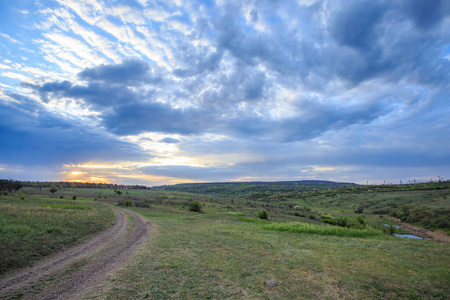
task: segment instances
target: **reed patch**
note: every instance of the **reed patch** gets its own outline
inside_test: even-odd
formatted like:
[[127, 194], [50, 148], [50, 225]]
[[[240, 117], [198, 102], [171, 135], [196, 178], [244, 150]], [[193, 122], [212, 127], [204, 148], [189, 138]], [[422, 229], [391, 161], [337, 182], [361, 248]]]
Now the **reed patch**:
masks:
[[360, 228], [362, 229], [356, 229], [326, 225], [324, 226], [306, 223], [296, 222], [289, 222], [287, 223], [273, 223], [265, 225], [261, 228], [269, 230], [284, 231], [299, 233], [311, 234], [324, 235], [334, 236], [349, 237], [364, 237], [381, 235], [384, 234], [380, 231], [370, 227]]

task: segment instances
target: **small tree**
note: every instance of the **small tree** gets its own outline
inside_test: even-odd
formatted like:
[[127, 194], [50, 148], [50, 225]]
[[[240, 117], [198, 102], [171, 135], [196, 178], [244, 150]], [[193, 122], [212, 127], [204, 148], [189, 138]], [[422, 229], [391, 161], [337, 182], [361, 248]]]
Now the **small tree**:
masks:
[[198, 201], [192, 201], [191, 203], [190, 201], [189, 207], [189, 211], [197, 212], [201, 213], [202, 211], [202, 206], [200, 202]]
[[56, 186], [52, 185], [49, 190], [52, 194], [53, 194], [58, 191], [58, 188]]
[[365, 222], [362, 216], [359, 216], [355, 219], [362, 225], [364, 225]]
[[263, 219], [267, 220], [268, 218], [268, 214], [263, 208], [263, 210], [259, 212], [257, 216], [261, 219]]
[[359, 213], [359, 214], [364, 212], [364, 206], [360, 205], [359, 205], [357, 209], [356, 208], [355, 213]]

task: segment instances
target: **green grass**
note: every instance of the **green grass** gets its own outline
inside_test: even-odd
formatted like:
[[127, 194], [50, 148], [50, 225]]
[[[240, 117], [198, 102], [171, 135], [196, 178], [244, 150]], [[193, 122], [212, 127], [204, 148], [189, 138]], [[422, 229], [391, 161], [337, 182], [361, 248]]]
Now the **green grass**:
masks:
[[90, 206], [78, 205], [73, 201], [62, 200], [48, 197], [27, 195], [23, 201], [16, 195], [9, 195], [0, 199], [0, 276], [12, 270], [30, 265], [37, 260], [80, 242], [85, 238], [109, 227], [111, 223], [115, 218], [114, 213], [108, 207], [90, 202]]
[[226, 212], [226, 214], [234, 216], [241, 216], [246, 215], [244, 213], [240, 212]]
[[[132, 208], [148, 219], [153, 228], [150, 241], [140, 249], [133, 264], [123, 270], [113, 278], [105, 295], [107, 299], [281, 299], [333, 299], [337, 298], [380, 299], [390, 298], [407, 299], [435, 298], [444, 299], [450, 292], [450, 271], [449, 245], [429, 242], [395, 238], [384, 235], [374, 236], [370, 238], [330, 236], [311, 234], [295, 234], [264, 229], [259, 223], [242, 222], [237, 218], [208, 207], [202, 215], [166, 206], [156, 206], [151, 209]], [[265, 283], [272, 279], [278, 282], [277, 286], [269, 288]]]
[[[139, 191], [119, 196], [103, 193], [103, 197], [97, 197], [102, 190], [89, 191], [78, 189], [76, 201], [43, 198], [34, 203], [30, 194], [25, 192], [25, 200], [4, 201], [0, 203], [21, 202], [24, 207], [61, 214], [88, 214], [97, 212], [96, 202], [105, 201], [116, 204], [118, 199], [131, 199], [133, 203], [146, 200], [152, 204], [150, 208], [131, 208], [146, 218], [151, 223], [152, 229], [149, 242], [141, 246], [132, 263], [110, 279], [99, 297], [111, 299], [332, 299], [446, 299], [450, 293], [450, 245], [421, 240], [410, 240], [384, 235], [380, 232], [389, 221], [369, 213], [373, 210], [418, 203], [432, 209], [449, 208], [448, 190], [342, 193], [332, 197], [321, 193], [298, 197], [288, 197], [284, 200], [250, 201], [243, 199], [165, 192], [166, 198], [153, 192]], [[347, 218], [350, 223], [356, 223], [356, 216], [363, 216], [366, 224], [377, 229], [360, 229], [326, 226], [321, 222], [322, 217], [332, 219]], [[93, 206], [93, 210], [59, 209], [38, 206], [44, 204]], [[20, 235], [34, 229], [26, 222], [17, 222], [9, 229]], [[205, 213], [197, 214], [189, 212], [187, 198], [201, 202]], [[257, 219], [255, 214], [263, 209], [268, 211], [271, 222]], [[356, 215], [354, 211], [362, 203], [365, 207], [364, 213]], [[272, 279], [279, 283], [273, 287], [267, 287], [265, 282]], [[66, 191], [69, 196], [76, 191]], [[312, 214], [316, 219], [309, 219]]]
[[90, 210], [93, 208], [90, 206], [72, 205], [66, 204], [42, 204], [41, 207], [46, 207], [58, 209], [73, 209]]
[[382, 232], [377, 230], [370, 227], [366, 227], [361, 229], [355, 229], [343, 227], [331, 226], [328, 225], [324, 226], [305, 223], [295, 222], [290, 222], [288, 223], [274, 223], [266, 225], [262, 227], [263, 229], [292, 232], [299, 233], [311, 234], [324, 235], [346, 237], [363, 237], [380, 235], [384, 234]]
[[266, 224], [270, 222], [270, 221], [263, 219], [257, 219], [251, 218], [239, 217], [238, 220], [244, 222], [253, 223]]

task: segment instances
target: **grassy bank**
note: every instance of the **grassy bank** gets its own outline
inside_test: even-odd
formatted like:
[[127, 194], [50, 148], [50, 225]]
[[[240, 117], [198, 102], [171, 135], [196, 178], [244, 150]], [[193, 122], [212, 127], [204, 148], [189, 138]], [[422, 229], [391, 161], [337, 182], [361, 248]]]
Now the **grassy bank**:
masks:
[[[431, 298], [444, 299], [450, 292], [450, 270], [449, 245], [423, 241], [403, 239], [382, 235], [367, 238], [314, 235], [295, 232], [264, 230], [263, 224], [244, 222], [218, 208], [208, 207], [202, 215], [171, 207], [154, 207], [150, 209], [135, 209], [153, 224], [151, 239], [140, 251], [134, 263], [114, 277], [107, 292], [107, 298], [194, 299], [246, 299], [343, 298], [371, 299], [394, 298], [410, 299]], [[271, 287], [266, 285], [267, 280], [275, 280], [277, 284]]]
[[344, 227], [330, 226], [329, 225], [325, 226], [297, 222], [290, 222], [288, 223], [275, 223], [266, 225], [261, 228], [265, 229], [272, 230], [293, 232], [298, 233], [311, 234], [324, 235], [346, 237], [362, 237], [382, 235], [384, 233], [371, 227], [367, 227], [359, 229], [353, 229]]
[[60, 199], [55, 197], [26, 195], [19, 194], [2, 195], [0, 199], [0, 275], [12, 270], [29, 265], [45, 256], [52, 254], [81, 241], [85, 238], [109, 227], [111, 223], [115, 218], [114, 213], [108, 208], [92, 201], [82, 200], [77, 201]]

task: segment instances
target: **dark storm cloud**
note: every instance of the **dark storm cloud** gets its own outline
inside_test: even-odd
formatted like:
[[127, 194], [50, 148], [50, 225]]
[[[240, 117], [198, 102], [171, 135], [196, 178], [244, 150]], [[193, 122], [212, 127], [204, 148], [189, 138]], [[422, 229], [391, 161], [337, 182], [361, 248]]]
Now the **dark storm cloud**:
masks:
[[149, 63], [145, 61], [136, 59], [126, 59], [121, 64], [113, 65], [101, 65], [94, 68], [88, 68], [78, 74], [79, 78], [91, 82], [100, 82], [132, 86], [143, 84], [152, 84], [160, 82], [162, 79], [160, 75], [154, 74], [150, 68]]
[[350, 106], [340, 105], [342, 106], [319, 103], [311, 99], [303, 99], [296, 104], [304, 113], [300, 116], [295, 118], [291, 118], [281, 123], [279, 129], [283, 134], [285, 141], [294, 141], [305, 140], [317, 137], [330, 130], [338, 130], [352, 125], [361, 124], [367, 124], [385, 114], [393, 109], [386, 100], [380, 99], [376, 102]]
[[[305, 33], [300, 27], [290, 28], [288, 19], [280, 18], [272, 22], [272, 30], [267, 32], [254, 32], [251, 28], [241, 24], [239, 20], [240, 11], [238, 6], [226, 6], [221, 17], [212, 22], [217, 33], [216, 43], [219, 47], [228, 51], [238, 60], [252, 66], [259, 63], [268, 67], [279, 74], [278, 81], [283, 84], [301, 84], [318, 91], [335, 79], [343, 79], [352, 85], [357, 85], [366, 80], [381, 78], [399, 80], [409, 76], [410, 72], [419, 73], [430, 64], [430, 58], [435, 61], [439, 61], [439, 56], [435, 56], [433, 52], [440, 48], [445, 48], [449, 39], [441, 32], [432, 30], [442, 24], [444, 15], [449, 15], [448, 9], [440, 9], [440, 16], [433, 21], [433, 28], [426, 28], [420, 32], [409, 26], [410, 19], [416, 24], [417, 16], [412, 15], [409, 8], [415, 5], [415, 1], [405, 1], [398, 5], [387, 1], [366, 1], [340, 2], [331, 2], [332, 10], [323, 10], [324, 6], [316, 5], [308, 8], [309, 14], [318, 17], [322, 12], [330, 15], [327, 25], [314, 24], [317, 28]], [[435, 6], [442, 8], [450, 5], [437, 4], [438, 1], [430, 1], [429, 5], [419, 15], [425, 20], [432, 20], [426, 15], [429, 10], [436, 11]], [[279, 10], [283, 9], [283, 3], [279, 2], [273, 5]], [[269, 12], [272, 20], [277, 12], [276, 8]], [[442, 58], [439, 64], [445, 63]]]
[[128, 159], [136, 160], [144, 157], [140, 149], [134, 145], [122, 142], [106, 135], [90, 130], [79, 124], [48, 112], [43, 106], [36, 110], [38, 104], [30, 105], [31, 100], [6, 104], [0, 101], [0, 139], [4, 142], [0, 150], [0, 163], [18, 165], [41, 165], [54, 166], [65, 163], [79, 163], [92, 160], [102, 161]]
[[208, 73], [216, 71], [222, 59], [223, 52], [208, 52], [207, 50], [199, 51], [190, 45], [182, 45], [178, 50], [180, 54], [180, 61], [184, 64], [184, 68], [178, 68], [173, 71], [174, 75], [178, 77], [189, 77], [199, 75], [205, 72], [209, 72]]
[[138, 169], [142, 173], [155, 176], [163, 176], [170, 177], [187, 179], [191, 180], [210, 181], [220, 181], [229, 180], [238, 176], [239, 176], [238, 172], [234, 172], [233, 170], [227, 168], [203, 167], [179, 166], [157, 166], [153, 167], [142, 167]]
[[[246, 138], [292, 142], [312, 139], [332, 130], [339, 130], [356, 125], [368, 124], [395, 112], [401, 106], [403, 110], [414, 109], [422, 102], [396, 95], [397, 90], [384, 91], [384, 85], [398, 83], [425, 86], [436, 91], [443, 90], [449, 85], [450, 63], [441, 54], [448, 45], [448, 35], [441, 29], [448, 5], [433, 0], [423, 14], [429, 13], [436, 18], [422, 15], [412, 6], [414, 1], [391, 2], [387, 1], [357, 1], [352, 2], [333, 2], [329, 11], [319, 3], [307, 7], [281, 2], [263, 2], [257, 10], [250, 11], [251, 25], [241, 21], [244, 10], [239, 3], [223, 6], [208, 18], [203, 15], [193, 27], [192, 37], [210, 37], [211, 47], [196, 46], [192, 43], [184, 43], [175, 50], [178, 67], [168, 74], [142, 60], [128, 59], [118, 64], [102, 65], [84, 70], [78, 74], [84, 85], [67, 82], [50, 82], [35, 87], [44, 102], [51, 98], [72, 98], [91, 106], [100, 113], [100, 123], [109, 131], [118, 135], [125, 135], [154, 132], [188, 135], [207, 133], [221, 133]], [[272, 105], [285, 100], [278, 94], [280, 86], [292, 89], [302, 88], [306, 94], [314, 91], [315, 97], [303, 96], [291, 103], [292, 115], [273, 118], [270, 114]], [[342, 95], [349, 88], [355, 89], [375, 79], [379, 82], [371, 87], [380, 90], [369, 97], [355, 92], [357, 99], [344, 99]], [[306, 30], [300, 26], [290, 26], [291, 18], [282, 18], [280, 14], [295, 14], [296, 10], [308, 22], [316, 22]], [[255, 22], [265, 22], [267, 31], [257, 31], [252, 27]], [[326, 25], [317, 20], [322, 13], [329, 15]], [[183, 16], [187, 23], [194, 19]], [[178, 103], [188, 103], [187, 108]]]
[[370, 49], [374, 43], [378, 38], [377, 26], [381, 21], [383, 16], [386, 11], [387, 5], [382, 2], [377, 2], [371, 1], [369, 2], [356, 1], [348, 3], [342, 11], [335, 14], [331, 25], [332, 34], [339, 43], [351, 47], [365, 49]]
[[438, 25], [449, 11], [450, 7], [449, 2], [444, 0], [406, 0], [402, 2], [402, 7], [407, 15], [412, 19], [417, 27], [423, 29], [428, 29]]
[[126, 135], [137, 134], [148, 131], [155, 132], [172, 133], [185, 134], [187, 135], [201, 132], [205, 129], [201, 117], [198, 113], [199, 112], [172, 108], [170, 105], [155, 102], [145, 103], [137, 102], [133, 103], [114, 106], [112, 112], [105, 113], [103, 116], [103, 125], [112, 132], [119, 135]]

